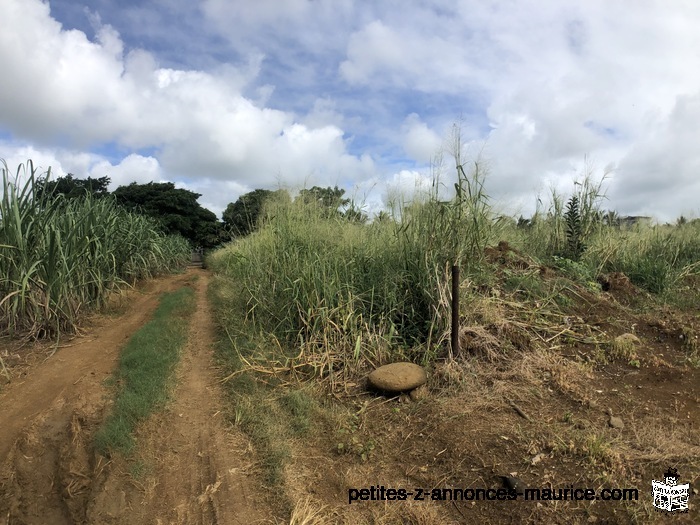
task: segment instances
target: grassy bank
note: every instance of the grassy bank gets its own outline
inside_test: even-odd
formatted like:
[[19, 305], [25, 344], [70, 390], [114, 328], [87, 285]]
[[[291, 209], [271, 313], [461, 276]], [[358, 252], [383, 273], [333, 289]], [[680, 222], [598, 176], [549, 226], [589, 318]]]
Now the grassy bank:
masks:
[[95, 436], [95, 446], [98, 452], [105, 455], [116, 452], [127, 454], [133, 450], [134, 444], [133, 434], [137, 424], [145, 419], [156, 409], [167, 401], [169, 394], [171, 377], [179, 359], [180, 351], [186, 340], [189, 319], [194, 310], [195, 302], [193, 289], [185, 287], [177, 291], [164, 295], [152, 320], [135, 333], [122, 351], [118, 367], [114, 377], [118, 390], [112, 412]]
[[[288, 366], [287, 358], [298, 357], [295, 362], [304, 362], [314, 375], [333, 377], [336, 371], [345, 370], [361, 360], [377, 363], [402, 356], [418, 362], [428, 362], [439, 352], [447, 332], [449, 316], [447, 273], [451, 264], [456, 262], [477, 273], [484, 248], [498, 237], [500, 226], [492, 220], [490, 208], [481, 188], [482, 181], [478, 173], [460, 177], [460, 194], [450, 203], [441, 203], [434, 199], [402, 207], [400, 216], [367, 225], [331, 215], [322, 206], [301, 200], [269, 200], [260, 230], [214, 254], [209, 261], [213, 270], [229, 278], [235, 290], [229, 296], [227, 317], [243, 316], [252, 331], [270, 334], [278, 343], [280, 366]], [[294, 349], [286, 356], [283, 349]]]

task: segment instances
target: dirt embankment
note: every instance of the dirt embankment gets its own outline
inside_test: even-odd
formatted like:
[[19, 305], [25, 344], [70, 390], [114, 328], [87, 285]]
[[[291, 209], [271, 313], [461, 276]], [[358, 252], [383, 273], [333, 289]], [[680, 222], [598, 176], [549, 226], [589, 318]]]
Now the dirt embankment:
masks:
[[[71, 341], [45, 361], [24, 371], [4, 388], [0, 395], [0, 521], [6, 524], [55, 525], [82, 523], [98, 524], [253, 523], [262, 521], [264, 507], [245, 471], [253, 462], [248, 442], [237, 433], [225, 428], [224, 409], [212, 361], [213, 325], [205, 295], [209, 277], [203, 270], [191, 269], [185, 274], [155, 280], [140, 291], [129, 294], [127, 310], [121, 316], [101, 318], [82, 336]], [[161, 294], [186, 285], [196, 288], [197, 308], [191, 323], [188, 343], [184, 349], [172, 401], [164, 411], [153, 416], [138, 429], [136, 458], [107, 460], [92, 451], [92, 436], [108, 412], [113, 393], [105, 384], [117, 363], [120, 350], [130, 336], [150, 318]]]

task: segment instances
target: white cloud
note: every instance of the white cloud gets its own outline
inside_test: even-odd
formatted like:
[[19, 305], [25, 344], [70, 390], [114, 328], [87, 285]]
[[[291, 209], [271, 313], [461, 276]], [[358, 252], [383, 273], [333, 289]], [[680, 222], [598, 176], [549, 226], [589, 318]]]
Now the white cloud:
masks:
[[[102, 168], [121, 178], [178, 180], [204, 194], [203, 200], [221, 208], [245, 190], [276, 186], [281, 180], [289, 187], [338, 184], [386, 193], [404, 185], [407, 176], [429, 170], [427, 163], [450, 130], [448, 119], [463, 116], [464, 143], [489, 163], [488, 191], [494, 200], [533, 201], [549, 182], [563, 188], [579, 173], [585, 155], [602, 165], [616, 163], [607, 204], [627, 214], [655, 208], [668, 215], [693, 207], [698, 161], [694, 140], [700, 90], [700, 3], [645, 0], [634, 10], [623, 0], [593, 0], [584, 3], [538, 0], [499, 2], [430, 0], [418, 3], [357, 0], [308, 0], [241, 2], [206, 0], [191, 10], [201, 23], [174, 28], [169, 65], [187, 33], [193, 46], [212, 45], [205, 67], [163, 67], [161, 48], [141, 49], [119, 32], [119, 21], [145, 25], [174, 18], [160, 4], [147, 10], [130, 9], [125, 19], [106, 11], [89, 13], [95, 38], [64, 27], [51, 17], [50, 4], [36, 0], [3, 0], [0, 4], [0, 69], [4, 73], [0, 94], [0, 130], [11, 139], [0, 145], [0, 158], [15, 155], [21, 146], [42, 164], [53, 159], [60, 169], [93, 177]], [[133, 32], [158, 35], [157, 41], [166, 45], [168, 32], [160, 27]], [[190, 56], [207, 55], [207, 47]]]
[[461, 41], [458, 35], [444, 35], [443, 31], [434, 34], [429, 31], [417, 31], [418, 25], [395, 27], [380, 20], [374, 20], [350, 37], [347, 50], [347, 59], [340, 64], [339, 72], [349, 83], [377, 87], [409, 88], [425, 91], [449, 92], [454, 93], [474, 86], [483, 76], [481, 63], [482, 59], [478, 57], [478, 50]]
[[385, 181], [383, 194], [385, 206], [392, 208], [398, 206], [397, 210], [400, 210], [403, 204], [407, 204], [415, 200], [423, 200], [432, 190], [433, 179], [429, 174], [411, 170], [402, 170], [399, 172], [395, 173]]
[[154, 55], [142, 49], [131, 49], [124, 57], [124, 45], [116, 31], [93, 16], [98, 41], [92, 42], [80, 31], [66, 31], [49, 16], [48, 5], [37, 1], [6, 0], [0, 9], [5, 28], [0, 34], [0, 68], [3, 72], [3, 89], [0, 93], [0, 119], [19, 139], [36, 140], [50, 144], [56, 140], [79, 148], [102, 143], [114, 143], [127, 148], [157, 148], [156, 157], [127, 156], [117, 167], [103, 166], [92, 169], [110, 168], [116, 179], [133, 171], [135, 179], [170, 176], [226, 180], [235, 179], [245, 186], [272, 185], [280, 175], [298, 183], [308, 176], [321, 185], [338, 176], [354, 177], [371, 169], [371, 163], [346, 153], [342, 130], [331, 124], [309, 118], [309, 124], [303, 124], [291, 113], [257, 106], [239, 92], [258, 73], [261, 55], [252, 55], [246, 70], [224, 65], [213, 73], [160, 68]]
[[[294, 44], [314, 53], [324, 53], [344, 41], [341, 37], [348, 30], [347, 22], [353, 19], [358, 3], [353, 0], [286, 0], [282, 2], [275, 0], [242, 1], [234, 2], [227, 0], [203, 0], [202, 11], [214, 30], [220, 31], [221, 36], [246, 49], [258, 48], [278, 50], [277, 45], [293, 40]], [[337, 23], [340, 19], [345, 23]]]
[[429, 163], [433, 157], [438, 151], [442, 145], [443, 139], [425, 123], [420, 118], [417, 114], [413, 113], [406, 118], [402, 127], [403, 143], [403, 147], [406, 152], [411, 158], [420, 163]]
[[[659, 214], [662, 220], [668, 221], [682, 214], [700, 214], [700, 206], [696, 198], [700, 193], [700, 151], [697, 145], [697, 124], [700, 120], [700, 90], [694, 95], [678, 96], [675, 106], [665, 124], [657, 129], [649, 130], [647, 137], [640, 141], [620, 160], [611, 194], [625, 211], [632, 214]], [[666, 210], [660, 215], [657, 210]]]
[[15, 177], [19, 171], [22, 177], [27, 174], [25, 170], [30, 168], [27, 162], [31, 160], [36, 176], [45, 176], [50, 168], [53, 179], [65, 175], [71, 171], [64, 170], [57, 160], [55, 151], [38, 149], [31, 145], [16, 145], [6, 141], [0, 143], [0, 158], [5, 161], [10, 176]]
[[91, 176], [96, 178], [106, 176], [111, 178], [110, 190], [115, 190], [118, 186], [127, 185], [133, 182], [144, 184], [151, 182], [165, 182], [166, 180], [158, 160], [152, 157], [146, 157], [135, 154], [131, 154], [115, 165], [105, 160], [100, 161], [94, 164], [90, 169]]

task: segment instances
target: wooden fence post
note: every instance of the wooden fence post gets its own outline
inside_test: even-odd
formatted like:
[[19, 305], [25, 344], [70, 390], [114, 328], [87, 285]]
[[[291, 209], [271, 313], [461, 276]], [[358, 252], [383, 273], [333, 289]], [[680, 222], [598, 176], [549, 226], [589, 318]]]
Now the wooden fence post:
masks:
[[460, 352], [459, 339], [459, 265], [452, 265], [452, 282], [451, 305], [451, 351], [452, 357], [459, 356]]

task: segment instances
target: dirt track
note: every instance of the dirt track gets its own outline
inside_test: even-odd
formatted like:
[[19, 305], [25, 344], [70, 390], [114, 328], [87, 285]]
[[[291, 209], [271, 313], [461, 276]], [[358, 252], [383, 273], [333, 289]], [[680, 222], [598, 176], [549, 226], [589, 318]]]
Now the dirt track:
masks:
[[[139, 293], [132, 293], [127, 311], [117, 318], [103, 318], [83, 336], [75, 339], [51, 357], [5, 387], [0, 394], [0, 524], [108, 524], [112, 523], [149, 524], [226, 524], [262, 522], [262, 502], [257, 500], [255, 486], [245, 474], [253, 462], [247, 441], [234, 431], [225, 428], [222, 400], [212, 363], [213, 324], [206, 296], [208, 273], [191, 269], [186, 274], [155, 280]], [[121, 348], [131, 335], [150, 318], [162, 293], [185, 285], [196, 288], [197, 309], [190, 326], [189, 341], [183, 352], [173, 401], [166, 410], [154, 416], [137, 431], [137, 457], [128, 462], [119, 458], [109, 461], [94, 454], [91, 447], [92, 436], [107, 413], [112, 394], [104, 383], [116, 365]]]

